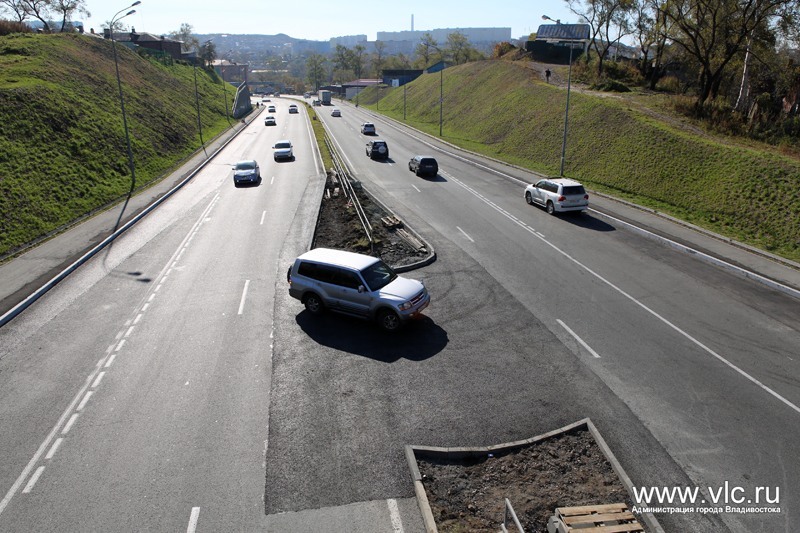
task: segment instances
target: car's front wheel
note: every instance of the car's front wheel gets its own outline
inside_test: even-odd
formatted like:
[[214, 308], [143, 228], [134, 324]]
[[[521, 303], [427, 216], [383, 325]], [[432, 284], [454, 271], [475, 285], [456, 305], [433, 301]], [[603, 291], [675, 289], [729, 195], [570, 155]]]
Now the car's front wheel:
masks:
[[304, 302], [306, 310], [313, 315], [318, 315], [323, 313], [325, 308], [323, 303], [321, 299], [316, 293], [310, 293], [305, 296]]
[[527, 204], [532, 205], [533, 203], [533, 201], [531, 193], [528, 191], [526, 191], [525, 194], [525, 199]]
[[385, 309], [378, 312], [378, 323], [381, 328], [382, 329], [387, 332], [395, 332], [400, 328], [401, 324], [399, 316], [393, 310]]

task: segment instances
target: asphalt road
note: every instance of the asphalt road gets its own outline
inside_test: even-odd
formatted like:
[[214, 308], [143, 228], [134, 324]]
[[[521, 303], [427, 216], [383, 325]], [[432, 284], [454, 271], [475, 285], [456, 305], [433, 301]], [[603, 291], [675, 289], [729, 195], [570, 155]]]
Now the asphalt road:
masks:
[[[693, 513], [659, 516], [667, 531], [799, 531], [800, 464], [797, 459], [799, 308], [795, 299], [653, 242], [596, 212], [579, 217], [552, 217], [524, 203], [521, 184], [534, 178], [527, 173], [455, 152], [346, 104], [340, 119], [318, 110], [356, 175], [438, 251], [435, 263], [406, 275], [425, 280], [433, 299], [423, 318], [391, 338], [366, 322], [335, 316], [311, 317], [287, 294], [285, 267], [310, 244], [323, 180], [304, 113], [288, 115], [288, 99], [280, 98], [275, 128], [256, 120], [178, 194], [0, 331], [0, 531], [260, 530], [281, 531], [418, 531], [421, 527], [402, 446], [406, 444], [449, 446], [485, 445], [527, 438], [590, 416], [637, 486], [702, 487], [706, 497], [727, 484], [753, 495], [757, 487], [780, 488], [781, 515]], [[388, 163], [368, 160], [358, 124], [373, 120], [392, 151]], [[258, 187], [233, 188], [230, 165], [242, 157], [260, 160], [264, 180]], [[419, 179], [406, 170], [407, 159], [418, 153], [434, 153], [442, 171], [437, 179]], [[296, 161], [272, 163], [270, 146], [280, 137], [294, 141]]]

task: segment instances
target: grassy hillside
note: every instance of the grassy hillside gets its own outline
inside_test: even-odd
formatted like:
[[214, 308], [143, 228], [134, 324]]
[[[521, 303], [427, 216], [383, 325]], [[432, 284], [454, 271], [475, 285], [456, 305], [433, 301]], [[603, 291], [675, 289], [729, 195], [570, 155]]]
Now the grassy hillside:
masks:
[[[0, 257], [5, 254], [125, 195], [130, 187], [130, 175], [111, 42], [87, 36], [68, 34], [45, 35], [18, 34], [0, 38]], [[117, 52], [136, 171], [137, 184], [140, 188], [162, 176], [168, 169], [200, 147], [194, 92], [194, 73], [192, 67], [176, 64], [167, 66], [141, 57], [123, 46], [117, 45]], [[197, 77], [203, 137], [207, 141], [229, 126], [224, 110], [223, 90], [227, 90], [229, 103], [234, 94], [214, 76], [198, 68]]]
[[[672, 120], [665, 120], [624, 99], [575, 90], [571, 93], [565, 174], [597, 189], [628, 198], [791, 259], [800, 260], [800, 161], [770, 147], [739, 144], [691, 130]], [[544, 173], [557, 176], [559, 170], [566, 94], [565, 88], [544, 83], [539, 75], [519, 63], [487, 61], [446, 69], [441, 78], [444, 97], [443, 116], [443, 138], [469, 149]], [[407, 123], [438, 136], [440, 73], [423, 75], [405, 88]], [[404, 88], [380, 89], [380, 112], [402, 121]], [[376, 88], [360, 93], [360, 104], [375, 108]]]

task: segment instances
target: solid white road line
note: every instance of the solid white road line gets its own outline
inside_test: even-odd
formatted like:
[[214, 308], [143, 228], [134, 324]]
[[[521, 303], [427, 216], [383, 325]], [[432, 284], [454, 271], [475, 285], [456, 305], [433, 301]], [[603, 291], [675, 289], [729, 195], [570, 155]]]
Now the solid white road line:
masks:
[[573, 337], [588, 351], [596, 358], [600, 358], [600, 356], [572, 330], [562, 321], [559, 319], [557, 319], [557, 322]]

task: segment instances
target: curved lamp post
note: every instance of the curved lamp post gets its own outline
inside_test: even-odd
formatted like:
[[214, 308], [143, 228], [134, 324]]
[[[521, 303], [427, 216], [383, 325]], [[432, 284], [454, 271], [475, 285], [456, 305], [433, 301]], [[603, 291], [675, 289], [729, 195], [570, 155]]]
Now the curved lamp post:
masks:
[[112, 46], [120, 103], [127, 148], [128, 163], [131, 174], [131, 187], [115, 226], [114, 231], [118, 229], [120, 223], [128, 203], [136, 186], [135, 169], [125, 109], [117, 56], [114, 35], [114, 29], [117, 22], [123, 18], [136, 13], [136, 10], [131, 10], [119, 17], [122, 12], [132, 7], [139, 5], [141, 2], [138, 0], [129, 6], [116, 13], [109, 24], [110, 28], [110, 37], [112, 42]]
[[[198, 126], [199, 134], [202, 148], [207, 159], [208, 159], [208, 155], [205, 146], [203, 138], [202, 129], [201, 119], [200, 114], [199, 97], [197, 81], [197, 71], [196, 66], [199, 55], [199, 44], [196, 49], [193, 64], [194, 85], [196, 101], [196, 105]], [[209, 39], [202, 44], [205, 45], [211, 41]]]

